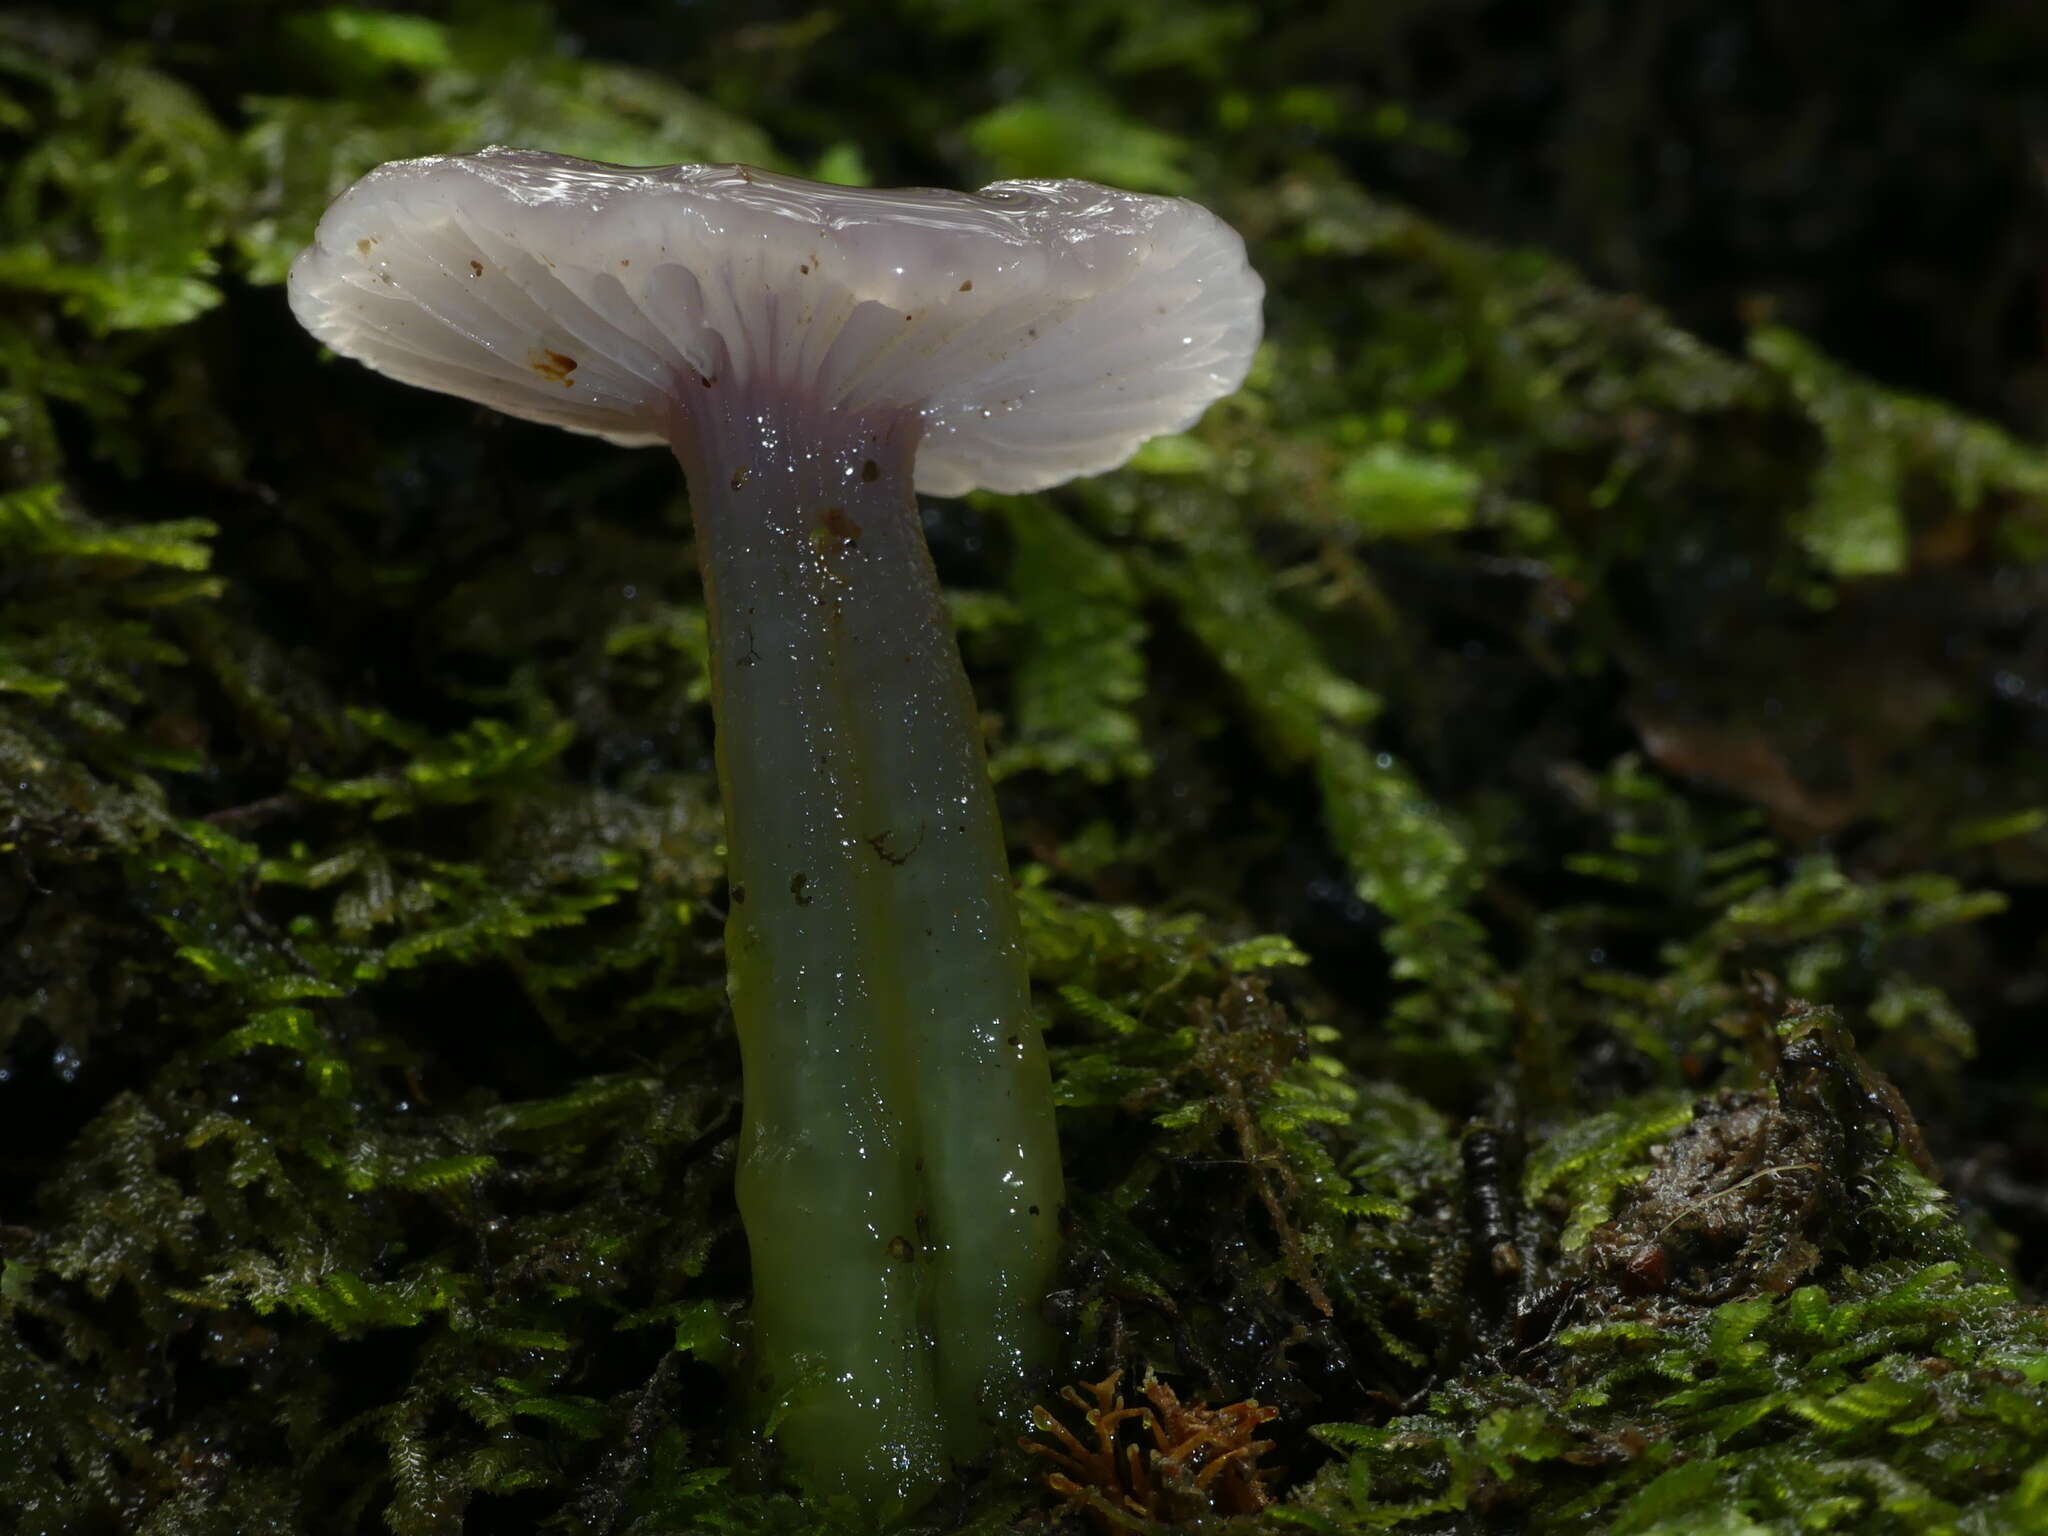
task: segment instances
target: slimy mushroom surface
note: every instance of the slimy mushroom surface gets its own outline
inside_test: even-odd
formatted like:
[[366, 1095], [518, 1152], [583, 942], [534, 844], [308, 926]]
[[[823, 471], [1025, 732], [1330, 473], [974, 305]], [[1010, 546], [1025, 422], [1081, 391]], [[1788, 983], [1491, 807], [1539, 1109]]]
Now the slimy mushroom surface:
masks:
[[745, 1101], [737, 1182], [755, 1286], [746, 1382], [799, 1481], [880, 1501], [920, 1498], [987, 1447], [1051, 1345], [1040, 1311], [1056, 1260], [1062, 1187], [1046, 1057], [1031, 1015], [1025, 957], [975, 706], [924, 541], [913, 492], [1030, 491], [1121, 464], [1147, 437], [1184, 428], [1242, 380], [1259, 337], [1262, 287], [1231, 228], [1197, 205], [1070, 181], [1004, 182], [975, 194], [831, 187], [735, 166], [620, 168], [529, 151], [498, 149], [384, 165], [341, 196], [290, 273], [292, 309], [319, 340], [395, 378], [627, 445], [667, 444], [686, 471], [712, 641], [712, 695], [729, 864], [728, 989], [742, 1052]]
[[293, 311], [322, 342], [397, 379], [477, 400], [509, 414], [639, 446], [669, 443], [672, 401], [686, 383], [741, 380], [803, 387], [817, 410], [911, 409], [924, 424], [915, 487], [927, 495], [1032, 491], [1120, 465], [1147, 438], [1184, 429], [1241, 382], [1260, 333], [1260, 286], [1235, 232], [1197, 204], [1066, 180], [997, 182], [977, 193], [835, 187], [738, 166], [614, 167], [531, 151], [497, 149], [385, 164], [335, 202], [289, 278]]

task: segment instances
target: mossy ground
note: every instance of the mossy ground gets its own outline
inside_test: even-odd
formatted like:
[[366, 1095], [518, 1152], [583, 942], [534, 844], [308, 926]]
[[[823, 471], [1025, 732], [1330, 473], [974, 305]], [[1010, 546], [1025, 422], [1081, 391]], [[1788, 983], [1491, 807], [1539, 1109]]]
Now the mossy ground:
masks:
[[[2038, 1042], [2048, 821], [2048, 456], [1949, 405], [1875, 385], [1763, 312], [1714, 344], [1547, 255], [1489, 245], [1375, 191], [1485, 178], [1484, 111], [1397, 80], [1403, 47], [1469, 86], [1469, 56], [1416, 45], [1418, 6], [1271, 20], [1232, 4], [882, 6], [753, 15], [609, 10], [580, 36], [539, 10], [245, 8], [193, 3], [0, 18], [0, 1524], [41, 1534], [808, 1531], [863, 1523], [790, 1497], [736, 1423], [722, 1367], [744, 1343], [746, 1258], [730, 1191], [739, 1066], [722, 1000], [722, 878], [697, 584], [674, 466], [489, 416], [318, 358], [275, 286], [326, 197], [378, 159], [506, 140], [629, 162], [738, 158], [840, 178], [973, 185], [994, 175], [1071, 173], [1202, 197], [1245, 230], [1271, 289], [1270, 340], [1247, 390], [1122, 472], [1046, 496], [933, 507], [929, 525], [988, 721], [1056, 1070], [1071, 1198], [1066, 1380], [1153, 1369], [1187, 1401], [1266, 1403], [1277, 1500], [1244, 1530], [2048, 1531], [2048, 1091]], [[1068, 1522], [1022, 1450], [1000, 1446], [925, 1523], [987, 1532]], [[1994, 349], [1956, 388], [2010, 415], [2029, 397]]]

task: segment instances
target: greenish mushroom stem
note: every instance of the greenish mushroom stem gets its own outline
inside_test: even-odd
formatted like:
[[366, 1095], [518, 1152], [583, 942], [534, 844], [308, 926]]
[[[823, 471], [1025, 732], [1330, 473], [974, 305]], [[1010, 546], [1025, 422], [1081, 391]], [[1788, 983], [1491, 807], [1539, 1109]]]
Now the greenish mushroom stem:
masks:
[[975, 705], [920, 525], [911, 472], [923, 424], [915, 410], [830, 410], [765, 381], [711, 379], [685, 390], [670, 433], [689, 485], [710, 622], [718, 772], [727, 812], [729, 989], [743, 1056], [745, 1113], [737, 1184], [756, 1285], [748, 1384], [778, 1417], [777, 1445], [807, 1484], [872, 1496], [915, 1495], [988, 1446], [990, 1422], [1014, 1411], [1021, 1381], [1045, 1360], [1049, 1335], [1038, 1313], [1056, 1261], [1062, 1187], [1046, 1056], [1030, 1011], [1025, 956]]

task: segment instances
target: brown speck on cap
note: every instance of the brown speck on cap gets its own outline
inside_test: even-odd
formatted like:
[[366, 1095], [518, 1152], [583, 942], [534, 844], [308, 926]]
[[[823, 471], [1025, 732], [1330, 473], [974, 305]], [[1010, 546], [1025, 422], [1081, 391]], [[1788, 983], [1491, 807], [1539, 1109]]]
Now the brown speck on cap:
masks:
[[569, 388], [573, 381], [572, 376], [579, 365], [576, 359], [553, 349], [536, 349], [529, 357], [528, 362], [534, 373]]
[[[1259, 336], [1260, 285], [1235, 231], [1195, 204], [1068, 180], [1005, 182], [976, 193], [830, 186], [737, 166], [620, 167], [527, 150], [500, 149], [395, 162], [372, 171], [336, 200], [292, 270], [292, 311], [323, 342], [394, 377], [536, 420], [638, 446], [667, 442], [684, 416], [676, 392], [694, 376], [722, 391], [791, 386], [824, 409], [914, 417], [923, 427], [906, 478], [924, 495], [1034, 491], [1119, 465], [1147, 438], [1189, 427], [1207, 404], [1240, 384]], [[799, 275], [807, 344], [796, 352], [755, 342], [778, 332], [768, 313]], [[573, 389], [557, 352], [575, 345]], [[769, 376], [789, 361], [806, 377]]]

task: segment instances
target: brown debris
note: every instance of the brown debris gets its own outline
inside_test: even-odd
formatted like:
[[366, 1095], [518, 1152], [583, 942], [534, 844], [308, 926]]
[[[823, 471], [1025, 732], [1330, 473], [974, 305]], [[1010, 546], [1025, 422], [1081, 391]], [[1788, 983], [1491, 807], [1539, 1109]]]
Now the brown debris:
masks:
[[1751, 801], [1769, 813], [1774, 826], [1787, 835], [1805, 839], [1840, 832], [1863, 808], [1856, 796], [1817, 789], [1799, 777], [1780, 743], [1754, 727], [1654, 714], [1640, 706], [1630, 713], [1646, 752], [1659, 767], [1680, 778], [1704, 780]]
[[1812, 1127], [1761, 1094], [1739, 1094], [1703, 1104], [1693, 1122], [1650, 1154], [1651, 1175], [1623, 1196], [1614, 1219], [1593, 1231], [1587, 1258], [1627, 1295], [1669, 1293], [1698, 1304], [1713, 1304], [1742, 1294], [1779, 1294], [1810, 1277], [1822, 1260], [1822, 1242], [1832, 1214], [1848, 1207], [1846, 1184], [1834, 1176]]
[[1586, 1256], [1627, 1295], [1664, 1295], [1708, 1305], [1746, 1294], [1780, 1294], [1813, 1277], [1829, 1253], [1854, 1239], [1859, 1181], [1870, 1165], [1897, 1146], [1927, 1173], [1933, 1169], [1917, 1125], [1896, 1089], [1862, 1059], [1829, 1013], [1794, 1001], [1783, 1011], [1783, 1038], [1767, 1042], [1776, 1093], [1728, 1093], [1700, 1103], [1691, 1124], [1649, 1153], [1650, 1176], [1623, 1193], [1612, 1219], [1592, 1233]]
[[[1253, 1438], [1260, 1427], [1278, 1416], [1278, 1410], [1247, 1400], [1217, 1408], [1184, 1403], [1148, 1369], [1142, 1387], [1145, 1404], [1127, 1406], [1118, 1390], [1123, 1371], [1115, 1371], [1100, 1382], [1062, 1389], [1061, 1397], [1079, 1409], [1092, 1442], [1077, 1434], [1043, 1405], [1034, 1408], [1034, 1419], [1044, 1440], [1021, 1438], [1023, 1448], [1055, 1464], [1044, 1480], [1048, 1488], [1088, 1516], [1104, 1533], [1140, 1529], [1146, 1521], [1183, 1521], [1209, 1513], [1236, 1515], [1256, 1513], [1268, 1504], [1268, 1483], [1280, 1476], [1278, 1469], [1260, 1469], [1257, 1461], [1275, 1442]], [[1120, 1433], [1130, 1423], [1149, 1433], [1150, 1439], [1122, 1437]]]

